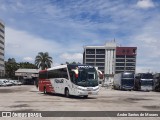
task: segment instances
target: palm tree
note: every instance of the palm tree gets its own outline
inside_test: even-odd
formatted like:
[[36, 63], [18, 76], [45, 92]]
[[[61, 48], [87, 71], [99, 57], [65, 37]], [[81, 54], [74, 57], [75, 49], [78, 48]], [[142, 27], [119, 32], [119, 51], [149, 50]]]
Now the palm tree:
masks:
[[52, 61], [52, 57], [49, 56], [48, 52], [42, 53], [44, 52], [39, 52], [35, 59], [35, 64], [37, 67], [42, 69], [43, 70], [47, 68], [50, 68], [51, 66]]

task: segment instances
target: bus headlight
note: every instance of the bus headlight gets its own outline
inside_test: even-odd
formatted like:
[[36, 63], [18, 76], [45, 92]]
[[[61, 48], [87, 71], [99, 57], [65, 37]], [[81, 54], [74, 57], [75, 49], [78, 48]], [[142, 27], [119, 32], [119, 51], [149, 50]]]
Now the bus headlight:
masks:
[[85, 91], [86, 91], [86, 90], [82, 88], [78, 88], [78, 90]]
[[100, 87], [98, 87], [94, 89], [95, 91], [100, 89], [98, 88]]

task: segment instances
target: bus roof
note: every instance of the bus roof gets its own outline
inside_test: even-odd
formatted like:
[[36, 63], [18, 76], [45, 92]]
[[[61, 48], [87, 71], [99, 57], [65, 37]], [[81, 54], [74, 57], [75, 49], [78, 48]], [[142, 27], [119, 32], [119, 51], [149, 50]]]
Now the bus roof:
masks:
[[76, 67], [81, 68], [94, 68], [94, 67], [89, 65], [83, 64], [69, 64], [68, 67], [70, 69], [75, 69]]
[[47, 71], [58, 69], [65, 68], [67, 67], [67, 63], [66, 65], [61, 65], [57, 66], [47, 69]]
[[70, 65], [64, 64], [66, 65], [61, 65], [50, 68], [47, 68], [49, 69], [38, 71], [40, 72], [44, 72], [48, 71], [53, 70], [64, 68], [75, 69], [76, 67], [83, 68], [94, 68], [94, 67], [89, 65], [83, 64], [68, 64]]
[[68, 64], [70, 65], [64, 64], [66, 65], [61, 65], [57, 66], [47, 69], [47, 71], [58, 69], [64, 68], [75, 69], [76, 67], [83, 68], [95, 68], [93, 66], [82, 64]]

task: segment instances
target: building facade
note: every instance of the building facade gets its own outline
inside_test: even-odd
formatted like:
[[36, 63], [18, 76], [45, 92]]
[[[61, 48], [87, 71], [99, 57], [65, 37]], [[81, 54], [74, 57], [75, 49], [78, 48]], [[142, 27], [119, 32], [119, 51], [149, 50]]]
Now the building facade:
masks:
[[137, 50], [137, 47], [116, 47], [116, 64], [115, 73], [118, 73], [126, 71], [131, 72], [135, 72], [136, 68], [136, 58], [137, 52], [136, 54]]
[[98, 67], [98, 69], [102, 71], [103, 73], [111, 75], [111, 74], [115, 74], [115, 65], [116, 49], [116, 44], [114, 42], [110, 42], [108, 43], [107, 43], [103, 46], [85, 46], [84, 48], [83, 59], [83, 63], [86, 64]]
[[86, 64], [91, 65], [96, 67], [100, 70], [105, 74], [108, 76], [109, 76], [113, 77], [115, 73], [118, 73], [126, 71], [135, 72], [136, 68], [136, 55], [137, 47], [118, 47], [115, 42], [109, 42], [102, 46], [85, 46], [84, 48], [83, 59], [83, 63]]
[[3, 77], [5, 75], [5, 71], [4, 60], [4, 55], [5, 51], [4, 53], [5, 47], [5, 27], [4, 23], [0, 20], [0, 77]]

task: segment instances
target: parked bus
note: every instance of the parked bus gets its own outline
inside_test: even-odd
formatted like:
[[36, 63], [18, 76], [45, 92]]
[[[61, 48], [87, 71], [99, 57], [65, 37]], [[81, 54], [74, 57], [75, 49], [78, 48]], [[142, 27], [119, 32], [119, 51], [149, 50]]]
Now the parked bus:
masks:
[[69, 97], [71, 95], [79, 96], [88, 97], [88, 95], [94, 95], [98, 94], [99, 90], [98, 78], [97, 71], [94, 67], [87, 65], [61, 65], [59, 66], [53, 67], [46, 70], [43, 70], [39, 72], [39, 82], [38, 87], [39, 85], [39, 91], [46, 93], [54, 93], [63, 94], [67, 97]]
[[118, 73], [114, 75], [114, 79], [113, 84], [114, 89], [127, 90], [133, 90], [134, 86], [134, 73], [130, 72], [121, 72], [123, 73]]
[[153, 79], [154, 77], [154, 88], [152, 88], [156, 91], [159, 91], [160, 93], [160, 73], [156, 73], [156, 75], [155, 73]]
[[136, 75], [135, 78], [135, 88], [133, 89], [137, 90], [148, 91], [152, 91], [153, 89], [153, 75], [150, 73], [140, 73]]

